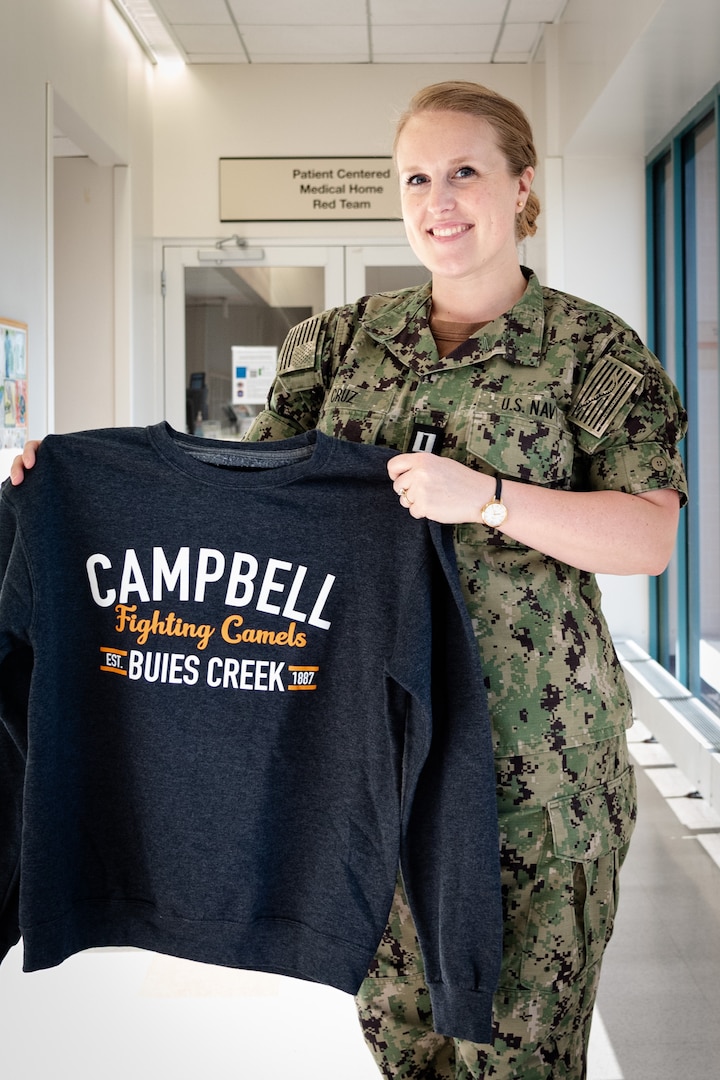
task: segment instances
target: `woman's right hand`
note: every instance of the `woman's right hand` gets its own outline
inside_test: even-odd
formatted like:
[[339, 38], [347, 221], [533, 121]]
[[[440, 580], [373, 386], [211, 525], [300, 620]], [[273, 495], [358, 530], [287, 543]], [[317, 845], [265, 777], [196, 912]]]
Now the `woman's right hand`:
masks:
[[22, 483], [24, 478], [24, 471], [31, 468], [35, 465], [37, 452], [40, 442], [39, 440], [32, 440], [25, 443], [22, 454], [17, 456], [12, 463], [10, 473], [11, 485], [18, 485]]

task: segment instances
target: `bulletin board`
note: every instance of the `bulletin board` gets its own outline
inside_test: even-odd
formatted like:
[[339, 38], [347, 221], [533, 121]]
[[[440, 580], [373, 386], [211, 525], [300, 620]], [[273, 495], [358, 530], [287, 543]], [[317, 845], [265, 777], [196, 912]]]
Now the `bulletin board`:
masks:
[[0, 448], [21, 448], [27, 440], [28, 424], [27, 375], [27, 345], [28, 329], [26, 324], [5, 318], [0, 318], [0, 361], [2, 368], [3, 377], [0, 381]]

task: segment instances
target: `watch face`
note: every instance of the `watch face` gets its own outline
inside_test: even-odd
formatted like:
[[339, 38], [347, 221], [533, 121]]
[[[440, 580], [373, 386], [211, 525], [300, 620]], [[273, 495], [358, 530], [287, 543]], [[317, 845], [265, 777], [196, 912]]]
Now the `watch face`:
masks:
[[507, 515], [507, 509], [503, 503], [498, 501], [492, 501], [483, 508], [481, 514], [482, 519], [485, 524], [491, 527], [497, 527], [503, 523]]

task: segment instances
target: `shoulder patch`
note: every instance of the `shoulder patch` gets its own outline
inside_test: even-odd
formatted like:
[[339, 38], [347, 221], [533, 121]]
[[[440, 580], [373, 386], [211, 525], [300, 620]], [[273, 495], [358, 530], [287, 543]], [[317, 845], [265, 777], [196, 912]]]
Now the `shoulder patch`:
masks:
[[313, 366], [322, 321], [320, 316], [315, 316], [305, 320], [292, 329], [287, 336], [281, 349], [278, 360], [278, 371], [302, 370]]
[[643, 374], [626, 364], [612, 357], [607, 357], [598, 363], [586, 381], [574, 403], [568, 419], [577, 426], [587, 431], [595, 437], [602, 437], [619, 411], [633, 393], [643, 378]]

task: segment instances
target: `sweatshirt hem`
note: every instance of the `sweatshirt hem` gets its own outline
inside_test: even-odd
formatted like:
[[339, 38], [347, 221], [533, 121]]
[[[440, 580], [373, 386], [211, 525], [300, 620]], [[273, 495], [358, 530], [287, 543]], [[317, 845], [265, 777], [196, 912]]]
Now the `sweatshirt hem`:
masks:
[[367, 948], [330, 936], [298, 921], [280, 916], [261, 916], [244, 922], [191, 920], [175, 915], [160, 914], [153, 907], [121, 902], [84, 904], [81, 910], [74, 909], [60, 919], [23, 929], [24, 971], [29, 972], [57, 966], [74, 954], [91, 948], [112, 947], [132, 947], [219, 966], [264, 971], [326, 984], [354, 995], [363, 981], [375, 950], [375, 942]]

